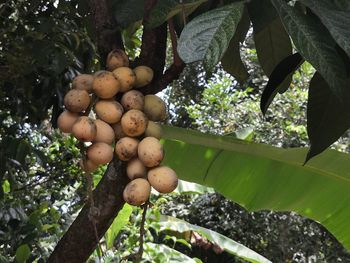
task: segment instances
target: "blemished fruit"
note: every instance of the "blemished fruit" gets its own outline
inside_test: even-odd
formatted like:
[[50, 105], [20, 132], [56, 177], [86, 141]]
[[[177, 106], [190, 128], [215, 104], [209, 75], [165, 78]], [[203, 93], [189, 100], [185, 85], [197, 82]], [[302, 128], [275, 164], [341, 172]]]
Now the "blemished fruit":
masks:
[[163, 147], [160, 143], [158, 139], [153, 137], [147, 137], [140, 141], [140, 142], [138, 146], [138, 157], [146, 167], [153, 167], [158, 166], [163, 159], [164, 155], [164, 152]]
[[94, 75], [93, 86], [93, 90], [96, 95], [100, 98], [105, 99], [109, 99], [116, 95], [120, 89], [120, 83], [111, 72], [107, 71], [99, 71]]
[[138, 110], [129, 110], [122, 116], [121, 120], [121, 124], [123, 132], [129, 136], [134, 137], [143, 134], [146, 129], [148, 121], [146, 115], [142, 112]]
[[88, 159], [92, 161], [94, 163], [98, 165], [102, 164], [106, 164], [110, 162], [113, 158], [113, 148], [109, 145], [105, 143], [101, 142], [95, 142], [97, 143], [93, 143], [92, 145], [88, 147], [87, 152]]
[[152, 121], [148, 121], [148, 123], [147, 127], [145, 131], [145, 137], [154, 137], [158, 139], [161, 139], [162, 135], [162, 129], [160, 125]]
[[149, 183], [146, 179], [140, 178], [136, 178], [138, 179], [133, 180], [127, 184], [124, 190], [123, 195], [124, 200], [130, 205], [139, 206], [145, 203], [149, 198], [151, 190], [151, 187]]
[[79, 140], [83, 142], [90, 142], [94, 140], [97, 131], [96, 126], [93, 120], [86, 116], [82, 116], [77, 119], [77, 120], [72, 127], [72, 134]]
[[90, 97], [87, 91], [85, 90], [72, 89], [67, 92], [67, 93], [64, 98], [64, 104], [67, 110], [78, 113], [85, 111], [88, 107], [90, 103]]
[[133, 86], [135, 82], [136, 78], [136, 76], [132, 69], [131, 69], [128, 67], [119, 67], [112, 71], [114, 75], [120, 83], [120, 90], [121, 92], [125, 92], [131, 89]]
[[113, 128], [107, 123], [99, 119], [95, 120], [97, 131], [96, 135], [94, 139], [95, 142], [103, 142], [108, 144], [112, 144], [114, 140], [115, 136]]
[[75, 113], [65, 110], [59, 116], [57, 120], [57, 125], [61, 132], [67, 133], [71, 133], [72, 131], [72, 127], [79, 117], [80, 116], [76, 113]]
[[80, 74], [73, 79], [72, 84], [72, 88], [75, 89], [81, 90], [85, 90], [89, 93], [93, 92], [92, 91], [92, 85], [94, 78], [92, 75], [88, 74]]
[[128, 137], [123, 137], [117, 142], [115, 148], [115, 152], [119, 159], [123, 161], [128, 161], [133, 158], [136, 157], [137, 153], [138, 146], [139, 142], [137, 139]]
[[91, 173], [95, 171], [98, 167], [99, 166], [91, 161], [92, 160], [87, 159], [83, 161], [82, 159], [80, 162], [81, 168], [87, 173]]
[[143, 164], [138, 158], [133, 158], [128, 162], [126, 171], [128, 176], [130, 180], [133, 180], [137, 178], [146, 178], [147, 176], [147, 169]]
[[144, 108], [144, 112], [149, 119], [149, 120], [156, 121], [161, 121], [165, 119], [166, 119], [166, 106], [163, 100], [157, 96], [155, 95], [146, 95], [145, 97]]
[[130, 90], [123, 95], [121, 99], [121, 103], [125, 110], [127, 111], [132, 109], [141, 110], [142, 112], [144, 105], [144, 96], [141, 92], [134, 90]]
[[166, 166], [159, 166], [148, 171], [147, 177], [149, 182], [154, 189], [161, 193], [169, 193], [173, 191], [174, 191], [178, 184], [178, 179], [176, 174], [175, 171], [170, 168]]
[[115, 49], [110, 52], [107, 57], [106, 66], [109, 71], [113, 71], [115, 69], [119, 67], [128, 67], [129, 65], [129, 61], [127, 56], [123, 50], [119, 49]]
[[98, 117], [104, 121], [111, 124], [119, 122], [121, 118], [124, 111], [122, 105], [116, 101], [112, 100], [99, 100], [95, 105], [95, 111]]
[[152, 80], [154, 75], [153, 71], [150, 67], [144, 66], [139, 66], [133, 69], [133, 70], [136, 76], [136, 80], [134, 84], [134, 87], [138, 88], [141, 87], [148, 85]]
[[117, 140], [118, 140], [122, 138], [127, 136], [123, 131], [121, 125], [121, 123], [119, 122], [114, 124], [113, 123], [112, 127], [114, 131], [116, 141]]

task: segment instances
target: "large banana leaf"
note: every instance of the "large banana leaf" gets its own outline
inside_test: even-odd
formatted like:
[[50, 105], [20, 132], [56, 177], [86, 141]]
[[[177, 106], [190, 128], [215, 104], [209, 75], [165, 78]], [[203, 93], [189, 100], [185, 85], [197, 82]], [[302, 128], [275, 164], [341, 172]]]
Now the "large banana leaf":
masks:
[[350, 228], [349, 224], [350, 212], [350, 155], [329, 150], [316, 157], [303, 166], [303, 161], [307, 152], [306, 148], [283, 149], [261, 144], [247, 142], [226, 136], [215, 136], [184, 129], [172, 127], [164, 127], [164, 144], [166, 155], [164, 164], [171, 166], [177, 173], [180, 179], [198, 183], [214, 188], [220, 193], [251, 211], [266, 209], [277, 211], [293, 211], [319, 222], [327, 228], [346, 248], [350, 250]]

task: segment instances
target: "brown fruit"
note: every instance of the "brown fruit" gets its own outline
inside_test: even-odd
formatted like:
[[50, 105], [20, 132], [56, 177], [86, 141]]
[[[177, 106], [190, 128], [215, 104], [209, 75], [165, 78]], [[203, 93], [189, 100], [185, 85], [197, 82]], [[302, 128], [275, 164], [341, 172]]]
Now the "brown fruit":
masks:
[[79, 117], [80, 116], [76, 113], [75, 113], [65, 110], [59, 116], [57, 120], [57, 125], [61, 132], [67, 133], [71, 133], [72, 131], [72, 127]]
[[64, 98], [64, 104], [67, 110], [78, 113], [85, 111], [88, 107], [90, 103], [90, 97], [87, 91], [85, 90], [72, 89], [67, 92], [67, 93]]
[[161, 121], [165, 119], [166, 117], [166, 107], [165, 103], [162, 99], [155, 95], [145, 95], [144, 111], [149, 120], [156, 121]]
[[133, 70], [136, 76], [136, 80], [134, 86], [135, 87], [137, 88], [145, 86], [150, 83], [151, 83], [152, 80], [154, 75], [153, 71], [150, 67], [144, 66], [139, 66], [133, 69]]
[[115, 136], [113, 128], [107, 123], [101, 120], [98, 119], [94, 121], [97, 129], [97, 132], [94, 141], [97, 142], [103, 142], [108, 144], [112, 144], [114, 140]]
[[153, 137], [146, 137], [139, 143], [138, 150], [138, 157], [146, 167], [154, 167], [159, 165], [163, 159], [164, 155], [164, 152], [163, 147], [160, 143], [159, 140]]
[[99, 166], [91, 161], [92, 160], [87, 159], [83, 161], [82, 159], [80, 162], [81, 168], [87, 173], [91, 173], [95, 171], [98, 167]]
[[132, 205], [139, 206], [143, 204], [149, 199], [151, 191], [151, 187], [149, 183], [146, 179], [140, 178], [138, 178], [128, 183], [124, 190], [123, 195], [124, 200], [129, 204]]
[[131, 69], [127, 67], [120, 67], [113, 70], [113, 73], [116, 78], [117, 78], [120, 83], [120, 90], [121, 92], [125, 92], [131, 89], [133, 86], [135, 82], [136, 78], [136, 76], [132, 69]]
[[115, 152], [120, 160], [124, 161], [128, 161], [133, 158], [136, 157], [137, 153], [138, 146], [139, 142], [137, 139], [128, 137], [123, 137], [117, 142], [115, 148]]
[[101, 142], [96, 142], [98, 143], [93, 143], [87, 150], [87, 155], [90, 160], [94, 163], [98, 165], [102, 164], [106, 164], [110, 162], [113, 158], [113, 148], [109, 145], [105, 143]]
[[122, 138], [127, 136], [123, 131], [121, 125], [121, 123], [119, 122], [114, 124], [113, 123], [112, 127], [114, 131], [116, 141], [117, 140], [118, 140]]
[[137, 178], [146, 178], [147, 176], [147, 169], [143, 164], [138, 158], [134, 158], [129, 161], [127, 165], [127, 169], [126, 171], [128, 176], [130, 180], [133, 180]]
[[144, 96], [141, 92], [134, 90], [130, 90], [123, 95], [121, 99], [121, 103], [125, 110], [127, 111], [133, 109], [139, 110], [142, 111], [144, 106]]
[[96, 126], [93, 120], [86, 116], [80, 116], [74, 124], [72, 128], [72, 134], [79, 140], [85, 142], [89, 142], [93, 141], [96, 135]]
[[128, 58], [126, 54], [123, 50], [119, 49], [114, 49], [116, 50], [112, 50], [108, 55], [106, 61], [106, 66], [109, 71], [113, 71], [115, 69], [119, 67], [127, 67], [129, 66], [129, 62]]
[[138, 110], [130, 110], [124, 114], [121, 119], [121, 124], [123, 132], [129, 136], [134, 137], [143, 134], [147, 126], [148, 119], [144, 113]]
[[148, 173], [147, 177], [149, 182], [154, 189], [161, 193], [169, 193], [173, 191], [174, 191], [178, 184], [178, 179], [176, 174], [175, 171], [170, 168], [166, 166], [161, 166], [152, 169], [148, 171]]
[[93, 86], [93, 90], [96, 95], [100, 98], [105, 99], [109, 99], [116, 95], [120, 89], [120, 82], [114, 77], [113, 73], [112, 73], [108, 71], [99, 71], [94, 75]]
[[124, 111], [122, 105], [116, 101], [112, 100], [99, 100], [95, 105], [95, 111], [98, 117], [104, 121], [111, 124], [119, 122], [122, 116]]
[[161, 139], [162, 135], [162, 130], [161, 125], [158, 124], [152, 121], [148, 121], [148, 123], [147, 127], [145, 131], [145, 137], [154, 137], [158, 139]]
[[72, 88], [75, 89], [81, 90], [85, 90], [89, 93], [93, 92], [92, 91], [92, 85], [94, 77], [92, 75], [88, 74], [80, 74], [73, 79], [72, 84]]

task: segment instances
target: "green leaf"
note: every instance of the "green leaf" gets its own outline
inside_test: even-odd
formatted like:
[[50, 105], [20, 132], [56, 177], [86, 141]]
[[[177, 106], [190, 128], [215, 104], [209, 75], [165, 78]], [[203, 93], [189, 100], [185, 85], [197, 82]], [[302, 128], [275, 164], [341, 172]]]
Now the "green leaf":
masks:
[[164, 147], [166, 154], [164, 164], [173, 168], [177, 173], [180, 179], [197, 183], [213, 188], [228, 198], [238, 203], [251, 211], [267, 209], [277, 211], [294, 211], [298, 213], [321, 223], [346, 247], [350, 250], [350, 228], [347, 223], [350, 216], [350, 158], [349, 154], [340, 153], [333, 150], [327, 150], [322, 154], [309, 161], [307, 165], [302, 165], [308, 148], [301, 148], [283, 149], [261, 144], [243, 141], [227, 136], [216, 136], [179, 128], [163, 126], [165, 140]]
[[7, 180], [5, 180], [2, 185], [3, 192], [5, 193], [9, 193], [10, 191], [10, 182]]
[[278, 14], [271, 2], [271, 0], [251, 0], [253, 1], [249, 1], [247, 5], [248, 9], [249, 15], [254, 25], [254, 31], [257, 33], [264, 29], [266, 27], [274, 20], [278, 18]]
[[178, 52], [183, 61], [187, 63], [198, 61], [203, 61], [203, 65], [209, 72], [221, 59], [226, 50], [240, 20], [243, 12], [243, 6], [242, 2], [238, 2], [218, 8], [205, 13], [195, 18], [189, 23], [185, 27], [182, 32], [178, 42]]
[[210, 241], [218, 245], [222, 248], [227, 252], [231, 254], [235, 255], [250, 262], [257, 262], [262, 263], [267, 262], [265, 263], [272, 262], [245, 246], [223, 235], [209, 229], [191, 224], [187, 222], [173, 217], [167, 216], [162, 215], [159, 223], [160, 227], [160, 231], [169, 230], [175, 231], [180, 233], [190, 231], [195, 231], [205, 237]]
[[[145, 245], [145, 252], [147, 252], [147, 250], [157, 251], [157, 254], [164, 254], [169, 256], [168, 261], [166, 262], [170, 262], [174, 263], [178, 262], [180, 263], [184, 262], [189, 263], [196, 263], [197, 261], [178, 251], [163, 244], [157, 244], [149, 242], [147, 242], [143, 245]], [[152, 261], [148, 261], [146, 262], [150, 262]]]
[[240, 51], [240, 45], [244, 40], [249, 29], [250, 24], [250, 20], [246, 9], [245, 8], [242, 17], [238, 25], [235, 33], [229, 44], [229, 46], [226, 51], [221, 61], [223, 68], [229, 73], [236, 78], [238, 82], [242, 83], [248, 79], [249, 74], [241, 58]]
[[307, 61], [309, 61], [324, 78], [327, 82], [335, 95], [342, 99], [349, 98], [349, 92], [346, 86], [346, 81], [347, 75], [344, 64], [336, 50], [336, 44], [329, 32], [319, 21], [310, 15], [305, 15], [301, 13], [295, 8], [290, 7], [284, 0], [271, 0], [278, 12], [286, 29], [292, 38], [297, 49]]
[[207, 187], [204, 186], [199, 184], [188, 182], [183, 180], [179, 180], [177, 188], [173, 191], [176, 193], [187, 194], [196, 194], [213, 193], [215, 192], [213, 188]]
[[106, 234], [106, 238], [107, 248], [109, 249], [113, 247], [113, 243], [115, 239], [120, 231], [128, 222], [133, 209], [130, 205], [126, 204], [125, 204], [116, 217], [110, 227], [107, 231]]
[[131, 24], [135, 22], [143, 19], [144, 6], [145, 0], [116, 0], [118, 1], [113, 1], [112, 9], [113, 9], [114, 16], [119, 26], [123, 28], [127, 27]]
[[18, 263], [22, 263], [26, 262], [29, 257], [31, 253], [29, 246], [26, 244], [24, 244], [20, 246], [16, 249], [16, 257], [15, 255], [16, 260]]
[[332, 0], [301, 0], [301, 2], [310, 8], [319, 18], [322, 22], [327, 28], [337, 43], [347, 52], [348, 56], [350, 56], [350, 36], [349, 32], [350, 18], [350, 7], [345, 5], [338, 1]]
[[310, 149], [307, 156], [306, 161], [325, 150], [328, 147], [344, 134], [346, 130], [350, 128], [350, 109], [348, 104], [343, 104], [331, 91], [327, 83], [317, 71], [310, 82], [307, 110], [307, 130], [311, 145]]

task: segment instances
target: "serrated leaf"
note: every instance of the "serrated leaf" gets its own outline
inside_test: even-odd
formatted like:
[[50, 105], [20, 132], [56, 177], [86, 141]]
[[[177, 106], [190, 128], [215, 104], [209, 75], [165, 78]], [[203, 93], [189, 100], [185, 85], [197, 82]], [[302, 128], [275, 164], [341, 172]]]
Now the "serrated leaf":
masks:
[[304, 61], [302, 57], [298, 52], [294, 54], [289, 56], [284, 59], [275, 67], [263, 92], [261, 97], [260, 106], [262, 113], [265, 114], [269, 106], [279, 90], [284, 87], [279, 84], [283, 83], [286, 78], [292, 75], [294, 72], [302, 63]]
[[230, 4], [207, 12], [195, 18], [189, 23], [187, 24], [182, 32], [178, 42], [178, 52], [180, 56], [185, 63], [189, 63], [197, 61], [203, 61], [203, 64], [206, 70], [211, 70], [221, 59], [226, 50], [240, 20], [243, 12], [243, 2], [238, 2], [236, 3]]
[[311, 16], [302, 14], [295, 8], [290, 7], [284, 0], [271, 0], [279, 14], [285, 27], [292, 38], [296, 48], [306, 60], [310, 62], [316, 69], [322, 75], [329, 85], [332, 91], [337, 97], [342, 99], [349, 98], [349, 92], [346, 86], [346, 82], [347, 74], [343, 63], [336, 50], [336, 44], [329, 32], [318, 20]]
[[28, 245], [26, 244], [24, 244], [20, 246], [16, 249], [16, 254], [15, 256], [16, 260], [18, 263], [22, 263], [26, 262], [30, 255], [30, 249]]
[[322, 22], [327, 28], [335, 40], [339, 45], [342, 48], [347, 52], [348, 56], [350, 56], [350, 36], [349, 32], [350, 18], [350, 9], [348, 6], [347, 9], [343, 3], [342, 5], [339, 1], [329, 0], [301, 0], [301, 2], [310, 8], [319, 18]]
[[248, 79], [249, 74], [241, 58], [240, 51], [240, 43], [244, 41], [245, 38], [250, 25], [250, 21], [249, 16], [245, 8], [242, 17], [237, 27], [234, 35], [230, 42], [228, 47], [221, 61], [223, 68], [229, 73], [236, 78], [238, 82], [242, 83]]
[[311, 146], [307, 156], [306, 161], [325, 150], [341, 136], [343, 135], [346, 130], [350, 128], [350, 109], [349, 104], [343, 103], [332, 93], [327, 83], [317, 71], [311, 80], [309, 88], [309, 97], [307, 107], [307, 130]]

